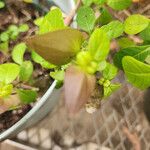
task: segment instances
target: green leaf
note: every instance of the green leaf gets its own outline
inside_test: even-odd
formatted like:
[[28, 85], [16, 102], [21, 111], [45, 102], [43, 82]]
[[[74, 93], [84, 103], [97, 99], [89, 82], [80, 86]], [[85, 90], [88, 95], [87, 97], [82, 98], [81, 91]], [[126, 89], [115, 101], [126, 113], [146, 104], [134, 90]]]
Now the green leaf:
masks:
[[107, 0], [94, 0], [94, 3], [98, 5], [100, 5], [104, 4]]
[[9, 44], [7, 40], [6, 42], [0, 43], [0, 51], [5, 52], [3, 53], [7, 53], [9, 49]]
[[39, 64], [44, 68], [49, 69], [55, 68], [56, 66], [43, 59], [43, 58], [34, 51], [31, 52], [31, 56], [33, 60], [33, 61]]
[[3, 42], [5, 42], [9, 40], [9, 34], [6, 32], [4, 32], [0, 34], [0, 40]]
[[107, 24], [113, 20], [113, 17], [112, 16], [106, 8], [102, 8], [101, 13], [100, 11], [101, 14], [99, 18], [98, 17], [98, 22], [102, 25], [103, 25]]
[[110, 39], [116, 38], [122, 35], [124, 30], [124, 26], [123, 23], [122, 23], [119, 21], [113, 21], [108, 24], [101, 27], [101, 29], [103, 29], [107, 34]]
[[137, 60], [130, 56], [125, 56], [122, 61], [123, 65], [123, 68], [125, 72], [125, 74], [129, 82], [135, 86], [141, 89], [145, 89], [149, 87], [150, 87], [150, 65], [145, 64]]
[[64, 70], [57, 70], [59, 71], [51, 72], [50, 71], [50, 76], [54, 79], [59, 81], [63, 81], [64, 80], [64, 76], [65, 74]]
[[150, 54], [145, 60], [146, 63], [150, 65]]
[[106, 87], [104, 87], [104, 98], [108, 97], [114, 92], [120, 88], [120, 84], [110, 84], [110, 86]]
[[134, 41], [128, 38], [123, 37], [123, 38], [118, 39], [117, 42], [119, 44], [120, 48], [125, 48], [135, 46], [135, 45]]
[[135, 46], [126, 48], [121, 50], [117, 53], [116, 54], [114, 57], [114, 63], [117, 67], [122, 68], [122, 58], [125, 56], [131, 56], [140, 61], [144, 62], [146, 58], [150, 53], [150, 45], [146, 45], [148, 46]]
[[80, 7], [80, 8], [77, 13], [77, 17], [76, 20], [78, 25], [81, 29], [86, 31], [87, 32], [91, 32], [93, 29], [95, 24], [96, 18], [93, 10], [89, 7], [83, 6], [85, 7]]
[[107, 1], [105, 0], [82, 0], [82, 1], [85, 6], [89, 6], [93, 3], [98, 4], [96, 5], [101, 5]]
[[131, 34], [131, 35], [139, 33], [144, 30], [144, 29], [148, 27], [149, 23], [148, 17], [147, 19], [145, 16], [144, 16], [137, 14], [133, 15], [132, 15], [128, 17], [125, 21], [124, 25], [125, 27], [125, 31], [127, 34]]
[[17, 31], [12, 32], [10, 36], [11, 41], [12, 40], [16, 40], [18, 38], [19, 34], [19, 30], [15, 30]]
[[0, 82], [4, 82], [5, 84], [9, 84], [10, 83], [16, 79], [19, 73], [20, 69], [21, 68], [17, 65], [13, 63], [8, 63], [0, 65]]
[[109, 52], [110, 44], [109, 38], [108, 37], [106, 33], [101, 29], [96, 29], [92, 34], [89, 41], [88, 49], [91, 55], [94, 59], [94, 60], [99, 62], [105, 60]]
[[5, 84], [1, 82], [0, 85], [0, 98], [4, 98], [8, 96], [12, 93], [13, 87], [13, 85], [11, 84]]
[[149, 26], [144, 30], [140, 33], [140, 37], [145, 41], [150, 41], [150, 23]]
[[29, 28], [28, 24], [21, 24], [19, 27], [19, 32], [25, 32], [29, 30]]
[[109, 63], [107, 63], [107, 65], [105, 69], [104, 69], [102, 73], [104, 78], [108, 80], [112, 80], [117, 74], [118, 70], [115, 66]]
[[36, 18], [38, 19], [34, 20], [34, 24], [38, 26], [41, 26], [43, 22], [44, 18], [45, 17], [39, 17], [41, 18]]
[[17, 45], [13, 48], [12, 55], [12, 57], [13, 61], [21, 65], [23, 62], [23, 57], [26, 50], [26, 48], [27, 48], [25, 43], [21, 43]]
[[109, 6], [114, 9], [117, 10], [122, 10], [127, 8], [131, 5], [132, 1], [133, 0], [107, 0], [107, 2], [108, 6]]
[[31, 78], [33, 71], [33, 65], [31, 61], [24, 61], [21, 66], [20, 69], [19, 78], [21, 81], [25, 81], [25, 82], [29, 80]]
[[10, 33], [18, 31], [18, 27], [15, 25], [10, 25], [8, 28], [8, 32]]
[[2, 1], [0, 1], [0, 9], [4, 8], [5, 7], [5, 3]]
[[67, 29], [65, 29], [47, 33], [42, 35], [37, 35], [33, 37], [28, 39], [27, 42], [28, 47], [34, 50], [42, 57], [46, 60], [53, 64], [58, 65], [62, 65], [67, 63], [70, 62], [71, 58], [75, 56], [80, 50], [81, 45], [83, 40], [83, 36], [81, 32], [77, 30], [69, 28]]
[[39, 34], [43, 34], [51, 31], [55, 31], [57, 30], [64, 29], [65, 27], [63, 19], [61, 10], [58, 8], [52, 10], [44, 17], [45, 18], [41, 20], [41, 23], [39, 23]]
[[18, 93], [20, 100], [23, 102], [21, 103], [28, 104], [29, 104], [35, 101], [37, 97], [37, 92], [36, 91], [28, 90], [21, 90], [21, 89], [16, 92]]
[[93, 2], [95, 0], [82, 0], [83, 4], [86, 6], [90, 6]]

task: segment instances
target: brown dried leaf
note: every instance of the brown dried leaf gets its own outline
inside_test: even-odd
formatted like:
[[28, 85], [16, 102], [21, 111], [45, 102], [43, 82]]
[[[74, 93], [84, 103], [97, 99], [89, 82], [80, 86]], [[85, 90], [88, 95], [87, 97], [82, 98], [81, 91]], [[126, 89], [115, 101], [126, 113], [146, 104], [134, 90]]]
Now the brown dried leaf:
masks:
[[83, 107], [90, 97], [95, 87], [96, 80], [94, 74], [93, 76], [91, 75], [86, 74], [79, 69], [79, 68], [75, 66], [71, 66], [66, 70], [64, 86], [65, 90], [65, 99], [66, 107], [67, 107], [69, 112], [73, 114], [74, 114], [80, 110]]
[[59, 30], [40, 35], [37, 35], [28, 39], [27, 40], [26, 44], [27, 42], [28, 47], [34, 50], [45, 59], [51, 63], [55, 64], [56, 65], [62, 65], [69, 62], [74, 55], [79, 51], [83, 40], [83, 36], [81, 32], [77, 30], [69, 28], [65, 28], [67, 29]]
[[1, 114], [7, 111], [12, 107], [13, 107], [17, 106], [21, 104], [20, 100], [17, 94], [15, 95], [11, 95], [6, 99], [0, 99], [0, 114]]

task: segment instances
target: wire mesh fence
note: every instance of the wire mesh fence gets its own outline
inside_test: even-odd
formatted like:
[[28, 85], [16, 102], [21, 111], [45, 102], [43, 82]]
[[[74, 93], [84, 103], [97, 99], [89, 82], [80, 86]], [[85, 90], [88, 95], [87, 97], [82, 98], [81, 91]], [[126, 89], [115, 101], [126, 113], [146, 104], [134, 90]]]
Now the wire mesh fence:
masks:
[[[62, 101], [60, 103], [45, 119], [38, 124], [33, 127], [21, 132], [15, 139], [15, 140], [33, 147], [42, 150], [56, 149], [71, 150], [90, 150], [103, 149], [104, 147], [108, 149], [123, 150], [131, 150], [133, 149], [132, 145], [123, 132], [123, 126], [127, 127], [131, 132], [136, 132], [140, 140], [141, 148], [143, 150], [150, 150], [150, 127], [144, 115], [143, 110], [143, 92], [133, 87], [126, 83], [124, 83], [122, 88], [117, 92], [111, 96], [108, 100], [104, 101], [99, 110], [95, 113], [91, 115], [83, 110], [75, 116], [71, 117], [67, 114], [66, 110]], [[122, 75], [120, 79], [121, 81]]]

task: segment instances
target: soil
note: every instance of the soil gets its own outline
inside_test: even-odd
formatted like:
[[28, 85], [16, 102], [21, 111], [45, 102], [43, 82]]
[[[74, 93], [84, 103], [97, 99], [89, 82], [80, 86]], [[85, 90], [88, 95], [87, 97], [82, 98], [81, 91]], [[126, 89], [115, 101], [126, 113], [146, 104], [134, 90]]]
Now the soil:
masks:
[[[33, 23], [33, 20], [44, 14], [38, 7], [38, 9], [30, 4], [26, 4], [18, 0], [6, 0], [5, 3], [6, 3], [6, 7], [5, 8], [0, 10], [0, 20], [4, 20], [2, 21], [0, 21], [0, 32], [4, 31], [6, 30], [8, 26], [13, 24], [18, 25], [23, 23], [27, 23], [29, 25], [30, 29], [27, 33], [22, 33], [18, 38], [18, 39], [12, 42], [10, 42], [10, 49], [16, 44], [30, 36], [33, 35], [36, 30], [37, 29]], [[18, 121], [31, 110], [34, 105], [35, 104], [30, 104], [32, 105], [25, 105], [20, 108], [20, 109], [8, 111], [2, 114], [0, 114], [0, 133], [11, 127], [13, 125]], [[39, 98], [43, 95], [51, 84], [53, 80], [49, 77], [49, 71], [42, 69], [40, 65], [34, 63], [34, 68], [33, 77], [35, 80], [34, 87], [38, 87], [39, 88], [38, 95], [39, 93]], [[6, 62], [10, 62], [11, 60], [10, 56], [7, 56], [0, 52], [0, 64], [2, 64]], [[30, 60], [30, 53], [26, 53], [25, 56], [25, 58], [26, 60]]]

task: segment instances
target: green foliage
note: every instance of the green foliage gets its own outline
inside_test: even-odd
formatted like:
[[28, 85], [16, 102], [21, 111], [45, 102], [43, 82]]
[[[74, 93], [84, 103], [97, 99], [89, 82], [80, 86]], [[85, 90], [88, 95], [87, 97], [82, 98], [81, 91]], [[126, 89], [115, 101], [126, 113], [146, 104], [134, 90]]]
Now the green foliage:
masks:
[[83, 30], [90, 33], [94, 28], [95, 23], [96, 19], [95, 15], [93, 10], [89, 7], [83, 6], [85, 7], [82, 7], [78, 10], [77, 15], [77, 16], [76, 20], [79, 27]]
[[122, 61], [123, 67], [124, 70], [127, 77], [128, 81], [134, 85], [135, 86], [141, 89], [145, 89], [149, 87], [150, 85], [150, 65], [145, 64], [137, 60], [130, 56], [125, 56]]
[[17, 92], [22, 103], [27, 104], [29, 104], [35, 101], [37, 97], [37, 92], [32, 90], [23, 90], [21, 89], [17, 91]]
[[116, 54], [114, 58], [114, 63], [117, 67], [122, 68], [122, 58], [125, 56], [131, 56], [140, 61], [144, 62], [147, 56], [150, 55], [150, 45], [146, 45], [148, 46], [136, 46], [130, 47], [123, 49], [122, 49], [117, 53]]
[[42, 18], [39, 19], [35, 21], [36, 25], [40, 26], [39, 27], [39, 32], [37, 33], [42, 34], [52, 31], [56, 31], [57, 30], [64, 29], [65, 27], [63, 19], [61, 10], [58, 8], [56, 8], [52, 10]]
[[2, 82], [0, 82], [0, 98], [4, 98], [9, 96], [12, 92], [13, 88], [13, 85], [11, 84], [5, 84]]
[[0, 51], [5, 52], [3, 53], [7, 53], [9, 49], [9, 44], [6, 40], [6, 42], [0, 43]]
[[52, 69], [56, 67], [56, 66], [50, 63], [44, 59], [34, 51], [31, 52], [31, 56], [33, 60], [33, 61], [39, 64], [44, 68], [48, 69]]
[[116, 77], [118, 70], [115, 66], [109, 63], [107, 63], [106, 67], [103, 71], [102, 73], [104, 78], [108, 80], [112, 80], [115, 76]]
[[102, 8], [100, 11], [101, 14], [99, 18], [98, 19], [98, 24], [99, 22], [102, 26], [103, 25], [107, 24], [113, 20], [113, 17], [112, 16], [106, 8]]
[[145, 60], [146, 63], [150, 65], [150, 56], [149, 54]]
[[140, 33], [140, 37], [145, 41], [150, 41], [150, 23], [149, 26], [144, 30]]
[[124, 26], [125, 24], [125, 31], [126, 33], [131, 35], [140, 33], [142, 31], [148, 27], [149, 23], [149, 19], [144, 16], [137, 14], [133, 15], [132, 15], [128, 17], [125, 21]]
[[107, 32], [108, 37], [111, 39], [116, 38], [122, 35], [124, 31], [124, 27], [123, 23], [122, 23], [119, 21], [113, 21], [108, 24], [101, 27], [101, 29], [103, 29], [106, 34]]
[[108, 6], [109, 6], [114, 9], [117, 10], [122, 10], [127, 8], [131, 5], [132, 1], [133, 0], [107, 0], [107, 2]]
[[21, 32], [25, 32], [29, 30], [29, 26], [26, 24], [21, 24], [18, 29], [20, 33]]
[[31, 61], [24, 61], [21, 66], [20, 68], [19, 79], [22, 81], [26, 82], [31, 78], [33, 71], [33, 65]]
[[26, 48], [27, 48], [25, 43], [21, 43], [17, 45], [13, 48], [12, 57], [12, 58], [14, 62], [20, 65], [23, 63], [23, 57], [26, 50]]
[[89, 6], [93, 3], [98, 4], [96, 5], [101, 5], [105, 3], [107, 1], [105, 0], [82, 0], [82, 1], [85, 6]]
[[124, 37], [117, 40], [117, 41], [120, 47], [121, 48], [125, 48], [135, 46], [134, 40], [133, 42], [131, 39]]
[[5, 3], [2, 1], [0, 1], [0, 9], [4, 8], [5, 7]]
[[17, 78], [18, 74], [19, 74], [20, 68], [18, 65], [11, 63], [4, 63], [6, 64], [1, 64], [0, 67], [0, 82], [2, 82], [6, 84], [8, 84], [12, 82]]
[[95, 30], [92, 34], [90, 38], [88, 48], [89, 52], [93, 58], [94, 60], [99, 62], [105, 60], [109, 52], [110, 44], [109, 38], [108, 38], [106, 33], [101, 29], [95, 29]]
[[93, 2], [95, 0], [82, 0], [83, 4], [86, 6], [90, 6]]
[[54, 72], [50, 72], [50, 76], [54, 79], [60, 81], [64, 81], [64, 78], [65, 74], [64, 70], [57, 70]]
[[108, 97], [122, 86], [119, 84], [111, 84], [107, 87], [108, 86], [104, 86], [104, 98]]
[[9, 40], [16, 40], [21, 32], [25, 32], [28, 31], [29, 27], [27, 24], [21, 24], [19, 27], [15, 25], [10, 25], [7, 30], [1, 33], [0, 36], [0, 41], [3, 42], [9, 42]]

